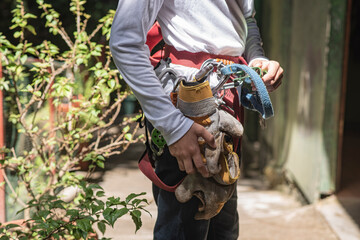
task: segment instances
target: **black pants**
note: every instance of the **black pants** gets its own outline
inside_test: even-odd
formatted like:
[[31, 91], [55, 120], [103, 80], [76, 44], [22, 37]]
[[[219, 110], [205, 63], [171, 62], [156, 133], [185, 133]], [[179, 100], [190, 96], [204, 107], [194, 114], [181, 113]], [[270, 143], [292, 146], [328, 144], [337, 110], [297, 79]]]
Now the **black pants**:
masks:
[[[154, 239], [159, 240], [237, 240], [239, 233], [239, 223], [237, 209], [237, 191], [235, 190], [233, 195], [225, 205], [219, 214], [209, 220], [195, 220], [194, 216], [197, 211], [200, 201], [195, 197], [185, 203], [178, 202], [174, 193], [168, 192], [153, 185], [153, 192], [154, 198], [158, 207], [158, 214], [154, 230]], [[160, 179], [168, 185], [174, 185], [179, 182], [182, 178], [186, 176], [186, 173], [179, 170], [177, 160], [172, 156], [166, 147], [163, 154], [159, 157], [156, 157], [155, 170]], [[148, 125], [150, 132], [153, 127]]]

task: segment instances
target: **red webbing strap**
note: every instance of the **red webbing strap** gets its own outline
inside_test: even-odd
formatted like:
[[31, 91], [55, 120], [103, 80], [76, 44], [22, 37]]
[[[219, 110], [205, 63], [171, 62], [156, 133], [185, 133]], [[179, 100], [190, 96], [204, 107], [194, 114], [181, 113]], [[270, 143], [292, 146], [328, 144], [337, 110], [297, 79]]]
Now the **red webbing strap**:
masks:
[[238, 63], [243, 61], [238, 58], [240, 57], [235, 56], [217, 55], [203, 52], [191, 53], [193, 52], [183, 51], [177, 51], [174, 47], [169, 45], [165, 45], [164, 54], [164, 58], [170, 57], [172, 63], [185, 66], [197, 68], [200, 68], [202, 64], [205, 60], [212, 59], [217, 59], [215, 58], [229, 60]]
[[[244, 113], [243, 108], [240, 104], [239, 100], [238, 93], [237, 89], [234, 88], [230, 90], [233, 96], [233, 104], [232, 109], [234, 109], [234, 113], [233, 115], [240, 123], [244, 124]], [[235, 137], [233, 139], [234, 144], [234, 148], [233, 148], [235, 151], [239, 148], [237, 147], [241, 147], [241, 143], [242, 137], [239, 138]]]
[[175, 192], [176, 188], [182, 183], [183, 179], [179, 182], [176, 185], [172, 186], [167, 185], [162, 181], [160, 179], [156, 174], [152, 166], [148, 155], [147, 152], [145, 152], [138, 162], [139, 169], [143, 172], [143, 174], [147, 177], [158, 187], [164, 190], [171, 192]]
[[[225, 110], [234, 116], [240, 123], [244, 124], [244, 110], [239, 101], [239, 94], [237, 90], [238, 89], [232, 88], [234, 89], [230, 89], [226, 90], [223, 99], [227, 106], [228, 106], [232, 109], [226, 108]], [[242, 137], [238, 138], [234, 138], [234, 148], [235, 152], [238, 148], [241, 148], [241, 143]], [[240, 64], [248, 65], [244, 58], [240, 57], [239, 58], [238, 60]]]
[[[151, 28], [147, 34], [147, 38], [146, 45], [148, 45], [151, 53], [152, 51], [152, 49], [158, 44], [159, 44], [162, 39], [163, 39], [160, 26], [158, 22], [155, 22], [155, 23]], [[155, 67], [160, 61], [162, 57], [162, 55], [161, 51], [162, 50], [158, 51], [152, 55], [150, 57], [151, 64]]]

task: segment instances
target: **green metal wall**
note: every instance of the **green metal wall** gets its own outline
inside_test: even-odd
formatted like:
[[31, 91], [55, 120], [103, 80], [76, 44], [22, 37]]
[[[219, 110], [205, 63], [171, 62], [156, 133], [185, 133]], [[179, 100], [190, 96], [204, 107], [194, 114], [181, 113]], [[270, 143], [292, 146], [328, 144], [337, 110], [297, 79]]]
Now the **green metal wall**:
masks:
[[345, 28], [346, 0], [264, 0], [256, 2], [261, 8], [259, 21], [266, 53], [269, 58], [278, 60], [282, 65], [285, 71], [282, 86], [271, 95], [275, 110], [275, 117], [267, 122], [267, 127], [261, 134], [262, 157], [275, 169], [285, 170], [287, 175], [299, 186], [308, 200], [312, 202], [319, 198], [321, 193], [330, 193], [335, 190], [339, 119], [341, 85]]

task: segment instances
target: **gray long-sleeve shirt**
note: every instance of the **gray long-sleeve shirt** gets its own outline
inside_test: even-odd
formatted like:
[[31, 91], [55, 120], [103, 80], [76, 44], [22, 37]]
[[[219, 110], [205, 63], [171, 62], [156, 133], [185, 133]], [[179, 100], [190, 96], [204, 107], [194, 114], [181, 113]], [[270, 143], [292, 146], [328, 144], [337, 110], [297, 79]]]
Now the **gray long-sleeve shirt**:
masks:
[[244, 55], [249, 62], [257, 58], [265, 58], [261, 45], [261, 38], [253, 16], [255, 12], [253, 6], [253, 0], [148, 0], [119, 0], [118, 6], [113, 23], [110, 41], [110, 46], [115, 64], [139, 101], [147, 119], [162, 133], [169, 146], [182, 137], [189, 129], [194, 122], [187, 118], [177, 109], [173, 105], [169, 97], [162, 88], [160, 83], [155, 74], [149, 59], [149, 50], [146, 44], [146, 34], [157, 19], [161, 27], [164, 40], [168, 45], [172, 45], [178, 50], [185, 50], [191, 52], [205, 52], [215, 54], [237, 56]]

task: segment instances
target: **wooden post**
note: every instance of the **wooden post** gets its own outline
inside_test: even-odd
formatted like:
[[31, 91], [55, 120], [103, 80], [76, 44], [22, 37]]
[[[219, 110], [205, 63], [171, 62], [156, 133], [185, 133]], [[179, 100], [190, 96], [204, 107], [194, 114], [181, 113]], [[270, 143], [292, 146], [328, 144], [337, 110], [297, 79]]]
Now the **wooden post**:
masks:
[[[3, 94], [1, 90], [0, 93], [0, 147], [1, 149], [4, 145], [4, 140], [5, 132], [3, 114]], [[6, 220], [6, 215], [5, 196], [5, 184], [0, 187], [0, 223], [4, 223]], [[2, 78], [2, 56], [0, 53], [0, 78]], [[0, 183], [1, 185], [4, 181], [4, 176], [2, 175], [2, 171], [0, 171]], [[0, 158], [5, 157], [2, 155], [0, 155]]]

